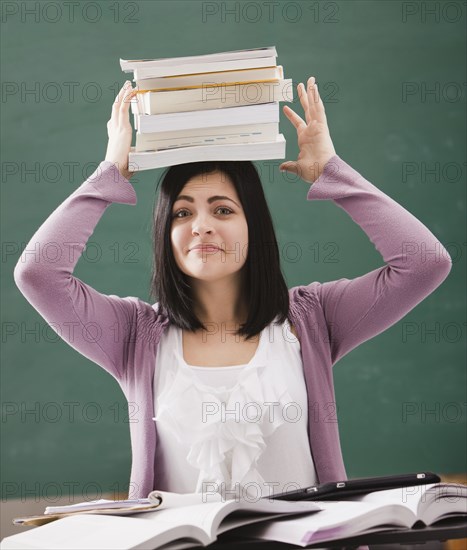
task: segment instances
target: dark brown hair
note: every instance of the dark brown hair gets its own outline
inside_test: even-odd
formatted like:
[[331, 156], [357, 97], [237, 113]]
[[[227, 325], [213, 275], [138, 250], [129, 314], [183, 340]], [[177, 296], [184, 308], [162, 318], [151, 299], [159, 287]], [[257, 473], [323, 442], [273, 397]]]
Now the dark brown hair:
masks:
[[248, 339], [258, 334], [278, 316], [276, 323], [283, 323], [288, 316], [289, 302], [288, 290], [281, 269], [279, 252], [272, 219], [266, 200], [259, 175], [253, 163], [249, 161], [212, 161], [182, 164], [170, 167], [162, 174], [156, 189], [160, 188], [159, 196], [154, 205], [153, 222], [153, 270], [151, 282], [151, 298], [159, 302], [159, 311], [167, 316], [172, 323], [181, 328], [191, 331], [205, 328], [193, 311], [194, 299], [188, 277], [177, 266], [173, 253], [171, 242], [172, 210], [174, 202], [187, 182], [192, 178], [200, 174], [207, 174], [217, 171], [227, 175], [234, 185], [244, 211], [248, 227], [248, 249], [246, 261], [242, 269], [243, 275], [243, 292], [249, 314], [245, 323], [241, 324], [237, 334], [244, 336]]

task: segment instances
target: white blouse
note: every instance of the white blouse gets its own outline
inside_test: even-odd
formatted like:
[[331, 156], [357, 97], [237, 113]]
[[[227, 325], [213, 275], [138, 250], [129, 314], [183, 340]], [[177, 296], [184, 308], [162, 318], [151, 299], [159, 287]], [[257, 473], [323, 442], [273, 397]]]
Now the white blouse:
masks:
[[194, 492], [220, 492], [225, 495], [258, 498], [315, 484], [317, 478], [310, 450], [307, 431], [308, 414], [306, 390], [299, 341], [292, 333], [287, 319], [283, 326], [272, 323], [262, 331], [256, 353], [248, 364], [235, 366], [205, 367], [189, 365], [183, 359], [182, 330], [171, 324], [162, 336], [159, 346], [154, 377], [155, 415], [157, 434], [156, 457], [156, 477], [159, 481], [157, 489], [179, 493]]

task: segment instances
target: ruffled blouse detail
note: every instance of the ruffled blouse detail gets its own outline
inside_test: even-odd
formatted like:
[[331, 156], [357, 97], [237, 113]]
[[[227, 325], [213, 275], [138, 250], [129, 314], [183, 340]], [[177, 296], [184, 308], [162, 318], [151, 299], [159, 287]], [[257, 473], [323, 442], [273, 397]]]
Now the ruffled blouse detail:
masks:
[[237, 382], [231, 387], [222, 386], [216, 387], [204, 384], [198, 377], [195, 369], [187, 364], [178, 350], [173, 350], [178, 368], [168, 372], [164, 388], [158, 397], [155, 421], [164, 424], [179, 442], [188, 445], [189, 451], [186, 458], [189, 464], [199, 470], [196, 492], [237, 489], [248, 483], [265, 484], [264, 480], [256, 468], [257, 462], [266, 446], [265, 440], [285, 422], [282, 412], [285, 406], [293, 400], [287, 389], [287, 381], [271, 375], [267, 348], [264, 344], [264, 330], [255, 355], [247, 365], [240, 367]]

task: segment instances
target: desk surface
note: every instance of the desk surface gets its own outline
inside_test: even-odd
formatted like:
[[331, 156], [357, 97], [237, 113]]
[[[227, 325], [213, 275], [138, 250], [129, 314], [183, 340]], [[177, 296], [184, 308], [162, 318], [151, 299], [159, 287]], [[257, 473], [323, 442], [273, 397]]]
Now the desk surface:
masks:
[[[433, 541], [442, 541], [467, 538], [467, 519], [454, 518], [445, 520], [436, 525], [404, 530], [399, 530], [368, 534], [327, 543], [321, 543], [307, 546], [306, 548], [322, 548], [349, 549], [367, 545], [385, 545], [393, 543], [402, 550], [405, 545], [421, 544]], [[303, 548], [303, 547], [280, 542], [237, 538], [233, 534], [223, 533], [216, 542], [206, 547], [198, 546], [192, 548], [207, 548], [215, 550], [236, 550], [240, 548], [244, 550], [282, 550]], [[419, 550], [424, 550], [422, 545]]]

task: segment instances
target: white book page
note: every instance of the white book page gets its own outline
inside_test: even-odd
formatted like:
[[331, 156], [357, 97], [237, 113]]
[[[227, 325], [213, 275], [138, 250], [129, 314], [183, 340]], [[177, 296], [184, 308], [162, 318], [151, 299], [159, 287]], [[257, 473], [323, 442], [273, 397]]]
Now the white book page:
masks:
[[458, 516], [461, 514], [467, 515], [467, 485], [452, 483], [440, 483], [431, 489], [427, 490], [419, 504], [419, 516], [424, 518], [425, 524], [430, 525], [437, 521], [450, 516]]
[[[254, 523], [287, 517], [288, 518], [293, 516], [285, 516], [282, 514], [274, 514], [266, 515], [262, 514], [248, 515], [236, 515], [235, 513], [230, 515], [222, 521], [218, 529], [217, 534], [218, 535], [233, 529]], [[320, 510], [313, 511], [311, 510], [306, 512], [300, 512], [292, 517], [296, 517], [301, 514], [308, 515], [319, 511]]]
[[[150, 522], [156, 520], [175, 526], [188, 523], [193, 524], [204, 531], [210, 539], [215, 539], [218, 532], [222, 532], [227, 529], [220, 529], [220, 525], [226, 516], [235, 510], [248, 511], [260, 521], [259, 513], [269, 516], [277, 514], [294, 513], [305, 511], [319, 511], [322, 507], [313, 502], [299, 502], [261, 499], [255, 502], [231, 500], [221, 502], [209, 502], [201, 505], [195, 504], [191, 506], [175, 507], [163, 509], [160, 508], [156, 511], [131, 516]], [[222, 499], [221, 495], [212, 495], [213, 499], [218, 496]], [[203, 496], [198, 492], [198, 498]], [[245, 523], [252, 520], [245, 519]]]
[[406, 527], [410, 522], [411, 511], [394, 505], [367, 503], [355, 501], [314, 501], [322, 507], [323, 511], [305, 516], [275, 519], [270, 521], [239, 528], [235, 533], [244, 536], [251, 536], [268, 540], [274, 540], [304, 546], [312, 543], [339, 539], [359, 534], [385, 530], [391, 530], [395, 527]]
[[[219, 517], [217, 522], [214, 521], [217, 516], [224, 516], [229, 510], [233, 510], [237, 505], [233, 499], [232, 501], [216, 503], [206, 503], [202, 505], [196, 504], [189, 506], [183, 506], [161, 509], [156, 510], [158, 511], [134, 515], [133, 518], [137, 518], [150, 524], [157, 522], [157, 524], [163, 523], [168, 526], [176, 527], [181, 525], [192, 524], [204, 531], [209, 538], [216, 538], [217, 525], [221, 520]], [[219, 512], [226, 511], [223, 513]]]
[[414, 523], [418, 517], [419, 503], [424, 499], [425, 492], [437, 484], [426, 484], [417, 486], [403, 487], [387, 490], [373, 492], [363, 496], [353, 497], [348, 497], [361, 502], [374, 503], [399, 504], [411, 510], [415, 518]]
[[[22, 533], [5, 538], [1, 545], [2, 550], [11, 548], [59, 550], [67, 549], [72, 550], [128, 550], [134, 548], [150, 548], [145, 543], [158, 535], [160, 536], [158, 546], [165, 544], [180, 536], [191, 536], [195, 530], [183, 530], [183, 533], [176, 527], [163, 521], [146, 522], [141, 519], [124, 517], [97, 515], [77, 515], [64, 518]], [[151, 548], [157, 546], [152, 543]]]

